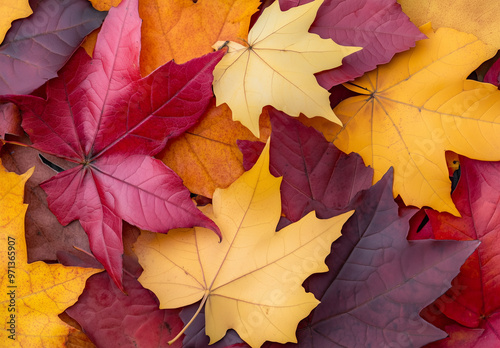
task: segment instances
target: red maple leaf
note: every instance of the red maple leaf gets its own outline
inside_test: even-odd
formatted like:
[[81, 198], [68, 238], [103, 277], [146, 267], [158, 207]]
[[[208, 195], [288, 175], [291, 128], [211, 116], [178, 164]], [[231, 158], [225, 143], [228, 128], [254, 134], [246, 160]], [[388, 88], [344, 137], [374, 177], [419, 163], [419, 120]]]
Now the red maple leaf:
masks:
[[22, 126], [29, 135], [34, 148], [73, 162], [73, 168], [63, 171], [41, 185], [47, 193], [49, 206], [63, 226], [78, 218], [88, 236], [91, 249], [95, 256], [104, 266], [116, 284], [121, 288], [122, 264], [122, 219], [143, 229], [160, 232], [179, 227], [203, 226], [220, 233], [216, 225], [199, 211], [191, 200], [189, 191], [183, 186], [180, 178], [161, 162], [151, 157], [162, 149], [169, 138], [180, 134], [193, 125], [203, 113], [212, 95], [212, 71], [224, 52], [216, 52], [180, 65], [169, 62], [142, 79], [139, 70], [140, 36], [141, 21], [139, 17], [137, 0], [125, 0], [117, 7], [110, 10], [101, 30], [92, 59], [81, 48], [60, 72], [59, 77], [49, 81], [46, 89], [47, 99], [31, 96], [1, 96], [0, 101], [13, 101], [22, 111]]

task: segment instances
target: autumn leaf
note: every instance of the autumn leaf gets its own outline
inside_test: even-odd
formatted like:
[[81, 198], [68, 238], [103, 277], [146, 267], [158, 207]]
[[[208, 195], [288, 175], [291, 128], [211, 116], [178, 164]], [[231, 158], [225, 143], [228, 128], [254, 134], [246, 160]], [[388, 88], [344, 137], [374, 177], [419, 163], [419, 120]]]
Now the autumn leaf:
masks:
[[226, 102], [231, 109], [234, 121], [239, 121], [259, 138], [259, 117], [264, 106], [271, 105], [293, 117], [302, 113], [309, 117], [322, 116], [333, 122], [341, 123], [330, 108], [328, 91], [318, 85], [314, 73], [341, 65], [343, 57], [362, 49], [358, 47], [346, 47], [338, 45], [331, 40], [321, 39], [318, 35], [307, 32], [315, 17], [322, 0], [317, 1], [291, 9], [285, 12], [280, 11], [278, 1], [265, 9], [248, 34], [248, 41], [245, 46], [235, 42], [226, 43], [219, 41], [212, 47], [219, 49], [226, 44], [228, 52], [214, 69], [214, 90], [218, 106]]
[[287, 227], [276, 233], [275, 228], [280, 216], [281, 207], [279, 187], [282, 180], [269, 174], [269, 149], [267, 146], [260, 159], [252, 169], [244, 174], [227, 189], [214, 192], [213, 206], [207, 206], [204, 210], [220, 227], [223, 236], [221, 244], [213, 233], [203, 228], [170, 231], [168, 235], [142, 234], [134, 248], [144, 269], [138, 281], [156, 294], [160, 301], [160, 308], [175, 308], [185, 306], [203, 298], [201, 305], [205, 304], [206, 331], [210, 338], [210, 343], [218, 342], [232, 327], [251, 347], [257, 347], [267, 340], [280, 342], [295, 341], [295, 331], [298, 321], [305, 317], [318, 304], [317, 300], [300, 286], [306, 277], [313, 273], [328, 271], [323, 262], [332, 241], [339, 237], [342, 224], [348, 219], [352, 211], [328, 220], [318, 220], [312, 212], [298, 222]]
[[10, 103], [0, 104], [0, 137], [4, 138], [7, 133], [16, 135], [20, 136], [23, 132], [21, 128], [21, 118], [18, 109], [14, 105]]
[[460, 336], [444, 340], [440, 346], [446, 346], [447, 341], [457, 340], [456, 344], [462, 341], [461, 347], [474, 347], [482, 342], [483, 346], [496, 346], [500, 345], [500, 340], [494, 332], [498, 331], [498, 318], [500, 314], [500, 306], [498, 277], [500, 276], [500, 263], [498, 259], [499, 249], [497, 241], [500, 234], [500, 230], [497, 222], [499, 218], [498, 203], [500, 196], [500, 187], [498, 180], [500, 173], [500, 162], [483, 162], [470, 159], [460, 156], [461, 177], [457, 187], [452, 196], [462, 218], [458, 218], [447, 213], [440, 213], [430, 210], [426, 211], [436, 239], [471, 240], [477, 240], [482, 241], [478, 248], [467, 260], [453, 283], [453, 287], [434, 302], [439, 311], [455, 322], [453, 333], [457, 331], [461, 332]]
[[0, 94], [25, 94], [30, 93], [48, 80], [57, 76], [57, 72], [65, 64], [86, 35], [96, 28], [100, 26], [106, 14], [95, 11], [90, 5], [88, 0], [79, 0], [56, 2], [49, 0], [39, 0], [36, 4], [33, 15], [26, 19], [15, 22], [6, 37], [0, 48]]
[[415, 49], [399, 54], [388, 64], [380, 67], [345, 86], [363, 95], [350, 98], [339, 104], [335, 109], [345, 126], [339, 129], [334, 142], [338, 148], [347, 153], [356, 152], [362, 156], [365, 164], [374, 167], [374, 181], [379, 180], [392, 165], [395, 171], [394, 196], [401, 195], [406, 205], [429, 206], [437, 210], [458, 214], [450, 196], [450, 182], [445, 157], [446, 150], [483, 160], [498, 160], [500, 121], [500, 92], [492, 85], [464, 79], [483, 61], [495, 53], [496, 49], [486, 45], [472, 35], [443, 28], [434, 33], [428, 25], [421, 29], [430, 39], [417, 42]]
[[404, 12], [408, 15], [414, 24], [418, 26], [431, 22], [434, 28], [451, 28], [474, 35], [484, 42], [495, 47], [496, 49], [500, 49], [500, 38], [498, 35], [500, 28], [498, 21], [500, 14], [500, 4], [496, 1], [466, 0], [398, 0], [402, 7]]
[[451, 280], [458, 273], [460, 266], [479, 244], [475, 241], [407, 241], [408, 221], [415, 210], [398, 215], [398, 206], [392, 198], [392, 169], [376, 184], [357, 198], [356, 210], [352, 218], [344, 225], [341, 238], [334, 242], [326, 263], [330, 269], [328, 273], [312, 275], [307, 281], [307, 289], [315, 294], [321, 301], [309, 317], [299, 324], [297, 335], [301, 347], [347, 347], [390, 346], [395, 343], [402, 346], [421, 346], [447, 335], [418, 316], [420, 310], [449, 288]]
[[[356, 154], [346, 155], [329, 142], [317, 131], [313, 128], [304, 126], [296, 119], [292, 118], [277, 110], [270, 108], [269, 112], [272, 128], [272, 141], [270, 147], [270, 171], [272, 175], [284, 177], [281, 187], [282, 213], [288, 220], [293, 222], [298, 221], [309, 212], [314, 211], [319, 218], [323, 219], [332, 217], [353, 209], [351, 202], [361, 191], [371, 187], [373, 170], [364, 166], [362, 159]], [[252, 153], [255, 151], [248, 142], [239, 141], [239, 145], [243, 152], [245, 169], [249, 169]]]
[[64, 226], [77, 218], [88, 235], [92, 252], [104, 266], [119, 287], [122, 274], [122, 219], [141, 228], [164, 233], [173, 228], [200, 225], [218, 232], [218, 228], [196, 208], [180, 178], [161, 162], [150, 157], [162, 149], [168, 138], [178, 135], [195, 123], [204, 111], [211, 97], [212, 69], [221, 57], [220, 51], [179, 66], [172, 62], [166, 64], [147, 77], [141, 79], [139, 71], [140, 25], [136, 1], [124, 1], [117, 7], [111, 9], [103, 25], [92, 59], [82, 49], [78, 50], [56, 79], [49, 81], [47, 89], [47, 100], [33, 96], [4, 96], [0, 100], [15, 102], [23, 113], [23, 128], [29, 134], [35, 148], [69, 161], [73, 167], [58, 174], [41, 185], [48, 195], [49, 207]]
[[[99, 347], [106, 347], [110, 348], [119, 347], [164, 347], [168, 346], [167, 342], [173, 338], [182, 328], [182, 322], [178, 314], [179, 310], [160, 310], [156, 299], [149, 290], [144, 289], [136, 279], [128, 274], [124, 275], [123, 283], [126, 294], [118, 290], [107, 274], [103, 273], [94, 276], [89, 279], [85, 288], [77, 303], [65, 311], [72, 317], [77, 320], [92, 341]], [[181, 347], [181, 340], [171, 347]]]
[[[317, 34], [326, 39], [330, 38], [338, 44], [348, 46], [360, 46], [364, 48], [344, 58], [341, 66], [334, 69], [319, 72], [316, 76], [320, 85], [329, 90], [334, 86], [354, 79], [366, 72], [372, 70], [378, 65], [388, 63], [395, 53], [404, 51], [415, 45], [415, 41], [426, 38], [409, 19], [395, 0], [366, 0], [362, 1], [350, 0], [333, 0], [324, 2], [319, 8], [316, 18], [309, 31]], [[312, 0], [280, 0], [281, 9], [286, 10], [292, 7], [310, 2]]]
[[33, 13], [29, 5], [29, 0], [14, 0], [16, 1], [8, 0], [0, 0], [0, 13], [2, 13], [2, 16], [0, 16], [0, 44], [4, 39], [5, 35], [11, 26], [11, 22], [17, 19], [26, 17]]
[[493, 84], [498, 87], [500, 84], [500, 59], [497, 59], [488, 70], [485, 75], [484, 78], [483, 82], [489, 83]]
[[[200, 122], [172, 141], [168, 143], [166, 148], [156, 156], [177, 173], [183, 180], [184, 185], [192, 192], [211, 198], [216, 188], [226, 188], [238, 178], [244, 171], [242, 163], [243, 157], [237, 146], [237, 141], [242, 139], [258, 141], [249, 130], [238, 122], [231, 121], [231, 110], [224, 104], [218, 107], [215, 106], [215, 98], [213, 98], [204, 115], [200, 118]], [[261, 128], [267, 129], [261, 133], [261, 140], [269, 138], [270, 129], [269, 118], [261, 117]]]
[[218, 40], [229, 40], [246, 39], [251, 15], [257, 11], [260, 2], [256, 0], [219, 0], [201, 1], [183, 0], [171, 1], [141, 0], [138, 8], [143, 21], [142, 34], [141, 71], [144, 75], [149, 73], [164, 63], [173, 59], [179, 64], [213, 51], [211, 45]]
[[2, 328], [0, 335], [1, 342], [11, 347], [55, 347], [62, 346], [73, 329], [58, 318], [58, 314], [77, 301], [78, 297], [83, 289], [87, 278], [100, 270], [76, 267], [67, 267], [57, 264], [49, 265], [39, 261], [28, 265], [24, 231], [24, 217], [27, 206], [23, 204], [23, 197], [24, 185], [32, 173], [32, 169], [22, 175], [7, 172], [0, 164], [0, 224], [2, 233], [0, 233], [1, 249], [0, 259], [2, 271], [1, 281], [0, 308], [2, 315]]

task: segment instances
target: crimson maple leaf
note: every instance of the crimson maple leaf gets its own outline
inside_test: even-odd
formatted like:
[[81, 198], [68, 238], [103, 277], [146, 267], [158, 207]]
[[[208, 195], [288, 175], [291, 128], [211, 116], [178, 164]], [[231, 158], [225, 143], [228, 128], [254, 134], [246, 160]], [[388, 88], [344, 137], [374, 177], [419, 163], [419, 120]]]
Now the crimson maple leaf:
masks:
[[162, 149], [169, 138], [180, 134], [194, 124], [202, 114], [212, 96], [212, 70], [224, 53], [216, 52], [180, 65], [171, 61], [144, 78], [140, 77], [139, 64], [141, 21], [139, 17], [137, 0], [124, 0], [119, 6], [110, 10], [99, 35], [92, 59], [80, 48], [55, 79], [49, 81], [46, 89], [47, 99], [31, 96], [1, 96], [0, 101], [13, 101], [22, 111], [22, 126], [29, 135], [35, 148], [75, 163], [74, 167], [58, 174], [41, 185], [47, 193], [49, 206], [63, 226], [78, 218], [89, 237], [90, 246], [95, 256], [104, 266], [114, 281], [121, 289], [122, 263], [122, 219], [141, 228], [157, 232], [167, 232], [170, 228], [202, 226], [220, 233], [217, 226], [196, 208], [180, 178], [161, 162], [151, 157]]

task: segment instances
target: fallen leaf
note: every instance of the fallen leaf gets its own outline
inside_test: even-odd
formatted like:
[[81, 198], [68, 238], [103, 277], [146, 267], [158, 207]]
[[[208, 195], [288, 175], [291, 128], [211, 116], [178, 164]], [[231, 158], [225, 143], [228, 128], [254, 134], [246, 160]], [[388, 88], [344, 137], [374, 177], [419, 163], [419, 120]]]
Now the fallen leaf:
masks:
[[16, 1], [8, 0], [0, 0], [0, 13], [3, 13], [0, 17], [0, 44], [4, 39], [5, 35], [11, 26], [11, 22], [17, 19], [23, 18], [28, 16], [33, 13], [29, 5], [29, 0], [14, 0]]
[[497, 59], [488, 70], [484, 77], [484, 78], [483, 82], [490, 83], [498, 87], [500, 84], [500, 59]]
[[[148, 347], [164, 347], [168, 346], [167, 342], [173, 338], [182, 328], [182, 322], [178, 314], [179, 310], [162, 310], [158, 309], [157, 299], [132, 276], [125, 274], [123, 278], [123, 283], [126, 294], [120, 291], [105, 272], [94, 276], [89, 279], [85, 288], [77, 303], [65, 311], [78, 322], [89, 337], [98, 347], [121, 348]], [[182, 347], [181, 340], [171, 347]]]
[[140, 15], [143, 20], [142, 34], [141, 71], [143, 75], [148, 74], [162, 64], [173, 59], [179, 64], [213, 51], [211, 46], [213, 42], [229, 40], [246, 39], [251, 15], [258, 10], [259, 0], [219, 0], [203, 1], [181, 0], [159, 2], [155, 0], [141, 0], [139, 8]]
[[486, 45], [472, 35], [443, 28], [434, 33], [428, 25], [421, 29], [430, 39], [418, 41], [415, 48], [397, 55], [389, 64], [382, 66], [345, 86], [363, 95], [349, 98], [340, 103], [334, 110], [345, 126], [338, 130], [334, 144], [345, 153], [358, 152], [366, 164], [374, 167], [374, 181], [379, 180], [389, 167], [394, 166], [394, 196], [400, 195], [406, 205], [429, 206], [437, 210], [458, 214], [450, 196], [450, 182], [444, 151], [449, 150], [478, 159], [489, 160], [499, 159], [498, 149], [500, 145], [498, 134], [500, 130], [500, 92], [492, 85], [465, 79], [479, 64], [495, 53], [496, 49]]
[[322, 116], [333, 122], [341, 123], [330, 108], [328, 91], [318, 85], [314, 73], [340, 66], [344, 57], [362, 48], [356, 47], [346, 47], [338, 45], [331, 40], [321, 39], [318, 35], [307, 32], [315, 17], [322, 0], [317, 1], [281, 12], [278, 1], [266, 8], [248, 34], [248, 41], [245, 46], [235, 42], [217, 42], [213, 47], [218, 50], [225, 44], [228, 48], [228, 52], [214, 69], [214, 90], [218, 106], [226, 102], [231, 109], [234, 121], [239, 121], [259, 138], [259, 117], [264, 106], [271, 105], [293, 117], [302, 113], [309, 117]]
[[[35, 170], [25, 187], [25, 201], [28, 205], [25, 221], [25, 231], [28, 254], [28, 262], [41, 261], [57, 261], [57, 252], [72, 252], [75, 246], [90, 253], [88, 238], [78, 221], [74, 221], [66, 226], [62, 226], [54, 215], [50, 211], [47, 202], [47, 195], [39, 185], [57, 173], [48, 166], [43, 164], [39, 157], [39, 152], [33, 148], [7, 144], [2, 148], [1, 159], [3, 164], [7, 170], [20, 174], [25, 172], [35, 164]], [[43, 156], [56, 164], [64, 166], [68, 162], [46, 154]], [[24, 142], [27, 136], [20, 139]]]
[[[462, 267], [460, 273], [453, 283], [453, 287], [437, 300], [439, 310], [449, 318], [462, 325], [471, 329], [484, 329], [488, 331], [488, 326], [499, 328], [498, 324], [491, 324], [492, 318], [500, 315], [500, 300], [498, 296], [500, 285], [497, 280], [500, 276], [500, 262], [497, 257], [500, 251], [497, 241], [500, 236], [500, 229], [497, 222], [499, 218], [498, 202], [500, 198], [500, 186], [497, 179], [500, 175], [500, 162], [483, 162], [470, 159], [460, 156], [461, 177], [457, 187], [453, 193], [452, 197], [462, 217], [458, 218], [446, 213], [440, 213], [430, 210], [426, 211], [436, 239], [471, 240], [478, 240], [482, 242], [477, 250], [472, 254]], [[494, 346], [500, 344], [500, 339], [496, 335], [496, 344], [488, 346]]]
[[115, 7], [119, 5], [121, 1], [122, 0], [90, 0], [90, 1], [95, 9], [99, 11], [108, 11], [112, 8], [110, 7]]
[[48, 265], [42, 262], [27, 263], [26, 247], [24, 233], [24, 217], [27, 206], [23, 202], [24, 185], [32, 173], [33, 169], [22, 175], [7, 172], [0, 164], [0, 225], [3, 231], [0, 233], [1, 249], [0, 259], [2, 272], [1, 280], [0, 309], [3, 316], [0, 337], [1, 342], [11, 347], [58, 347], [63, 345], [71, 332], [75, 329], [66, 324], [57, 317], [67, 307], [75, 303], [84, 287], [86, 279], [99, 270], [76, 267], [67, 267], [56, 264]]
[[[156, 156], [177, 173], [183, 180], [185, 186], [193, 193], [199, 194], [211, 198], [216, 188], [226, 188], [240, 176], [244, 171], [242, 164], [243, 159], [237, 145], [237, 140], [244, 139], [258, 141], [249, 130], [238, 122], [231, 121], [231, 110], [224, 104], [218, 107], [215, 106], [215, 99], [212, 99], [208, 108], [204, 115], [200, 118], [200, 122], [172, 141], [168, 143], [166, 148]], [[268, 118], [262, 117], [260, 128], [270, 128]], [[263, 131], [261, 137], [264, 141], [269, 135], [269, 131]]]
[[75, 167], [60, 173], [41, 185], [47, 194], [49, 207], [63, 226], [78, 218], [89, 237], [90, 247], [95, 256], [104, 266], [119, 287], [122, 274], [122, 219], [141, 228], [164, 233], [173, 228], [200, 225], [218, 232], [218, 228], [196, 208], [180, 178], [160, 161], [150, 157], [162, 149], [168, 138], [178, 135], [193, 125], [205, 110], [211, 98], [212, 69], [221, 57], [221, 52], [212, 53], [179, 66], [171, 61], [142, 80], [139, 72], [140, 24], [136, 1], [124, 1], [117, 7], [111, 9], [103, 25], [92, 60], [82, 49], [78, 50], [56, 79], [49, 81], [47, 89], [47, 100], [33, 96], [2, 96], [0, 100], [16, 103], [23, 113], [23, 127], [30, 136], [34, 148], [72, 162]]
[[[269, 112], [272, 128], [272, 141], [270, 147], [270, 171], [272, 175], [284, 177], [281, 187], [282, 213], [291, 221], [297, 221], [311, 211], [315, 211], [317, 217], [323, 219], [332, 217], [353, 209], [351, 202], [361, 191], [371, 187], [373, 170], [364, 166], [363, 160], [356, 154], [347, 155], [336, 148], [333, 144], [326, 141], [322, 135], [313, 128], [304, 126], [296, 119], [292, 118], [281, 112], [271, 108]], [[247, 151], [245, 148], [253, 145], [243, 142], [239, 142], [245, 156], [244, 163], [254, 150]]]
[[[364, 0], [360, 1], [346, 0], [330, 0], [323, 3], [319, 8], [316, 18], [309, 31], [317, 34], [326, 39], [330, 38], [336, 43], [346, 46], [360, 46], [364, 48], [344, 58], [341, 66], [334, 69], [319, 72], [316, 76], [320, 85], [328, 90], [334, 86], [354, 79], [373, 69], [378, 65], [388, 63], [395, 53], [404, 51], [415, 45], [415, 41], [426, 38], [409, 19], [395, 0]], [[284, 10], [310, 2], [312, 0], [280, 0], [281, 9]]]
[[498, 35], [500, 28], [498, 21], [500, 14], [500, 5], [497, 1], [465, 0], [397, 0], [401, 5], [403, 10], [410, 18], [415, 25], [419, 26], [431, 22], [434, 28], [451, 28], [477, 36], [482, 41], [495, 47], [496, 49], [500, 49], [500, 38]]
[[321, 301], [312, 314], [299, 325], [298, 340], [301, 347], [388, 347], [393, 345], [418, 347], [447, 335], [418, 316], [419, 312], [450, 287], [452, 278], [459, 272], [460, 266], [478, 245], [478, 241], [407, 241], [408, 221], [415, 211], [407, 211], [402, 216], [398, 214], [398, 206], [392, 198], [392, 169], [378, 183], [357, 198], [358, 202], [354, 216], [342, 227], [343, 236], [333, 243], [331, 252], [326, 261], [329, 268], [329, 273], [311, 275], [306, 285]]
[[96, 28], [100, 26], [106, 14], [95, 11], [86, 0], [59, 1], [45, 0], [39, 0], [34, 7], [34, 14], [25, 20], [15, 22], [6, 37], [0, 48], [0, 94], [29, 94], [48, 80], [57, 76], [57, 71], [62, 68], [86, 35]]
[[326, 220], [317, 219], [312, 212], [299, 221], [276, 233], [275, 229], [280, 216], [281, 207], [279, 187], [282, 180], [269, 174], [269, 148], [267, 146], [260, 159], [252, 169], [244, 174], [227, 189], [214, 192], [213, 206], [206, 206], [203, 211], [215, 221], [221, 230], [223, 237], [220, 243], [214, 234], [203, 228], [170, 231], [168, 235], [144, 233], [134, 247], [144, 270], [138, 281], [154, 292], [160, 300], [160, 308], [177, 308], [202, 300], [200, 307], [205, 304], [206, 331], [211, 344], [223, 338], [227, 330], [233, 328], [251, 347], [258, 347], [268, 340], [280, 342], [296, 341], [295, 332], [297, 323], [308, 314], [318, 303], [312, 294], [305, 292], [301, 285], [305, 278], [313, 273], [328, 271], [323, 262], [332, 241], [340, 236], [340, 228], [353, 212]]

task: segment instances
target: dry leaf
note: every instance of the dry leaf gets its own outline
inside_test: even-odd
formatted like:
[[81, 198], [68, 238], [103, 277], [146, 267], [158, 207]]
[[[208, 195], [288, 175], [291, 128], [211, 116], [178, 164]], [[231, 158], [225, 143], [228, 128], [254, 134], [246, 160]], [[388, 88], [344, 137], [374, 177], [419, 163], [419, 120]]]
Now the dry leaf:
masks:
[[222, 242], [209, 230], [202, 228], [172, 230], [166, 235], [146, 233], [140, 236], [135, 246], [135, 250], [144, 269], [139, 281], [156, 294], [160, 301], [160, 308], [177, 308], [202, 300], [200, 307], [205, 303], [206, 332], [213, 343], [223, 338], [228, 329], [234, 328], [243, 340], [257, 348], [267, 340], [278, 342], [296, 342], [295, 332], [298, 322], [319, 304], [312, 294], [306, 292], [300, 285], [310, 274], [327, 271], [324, 261], [329, 252], [331, 243], [339, 237], [341, 228], [352, 212], [329, 219], [319, 220], [312, 211], [299, 221], [275, 233], [281, 210], [280, 187], [281, 179], [271, 175], [269, 171], [269, 144], [254, 167], [243, 175], [226, 190], [217, 189], [213, 199], [214, 205], [205, 207], [204, 212], [216, 222], [222, 231]]
[[309, 117], [322, 116], [334, 122], [341, 123], [330, 108], [328, 91], [319, 85], [313, 73], [341, 66], [343, 57], [362, 49], [358, 47], [349, 47], [337, 45], [333, 40], [320, 38], [317, 34], [308, 33], [308, 30], [315, 18], [317, 11], [323, 0], [316, 1], [281, 12], [278, 1], [265, 9], [249, 33], [246, 46], [233, 42], [217, 42], [213, 47], [218, 49], [225, 45], [229, 48], [227, 53], [214, 69], [214, 91], [218, 104], [227, 103], [233, 114], [233, 119], [239, 121], [259, 138], [259, 117], [264, 106], [271, 105], [293, 117], [302, 113]]
[[11, 26], [11, 22], [17, 19], [26, 17], [33, 13], [29, 5], [29, 0], [0, 0], [0, 14], [1, 12], [0, 21], [0, 44], [4, 39], [5, 35]]

